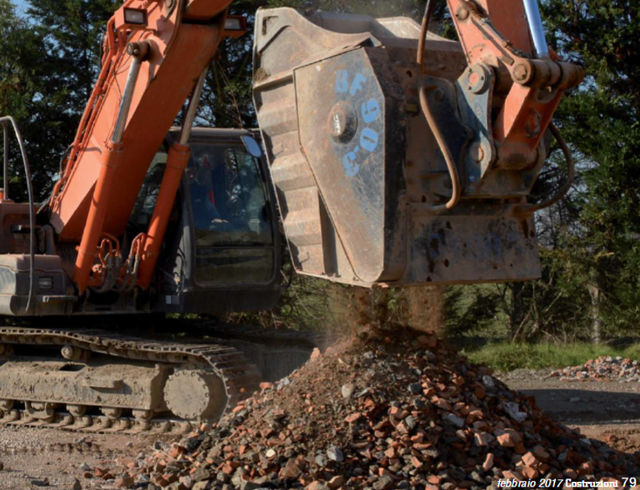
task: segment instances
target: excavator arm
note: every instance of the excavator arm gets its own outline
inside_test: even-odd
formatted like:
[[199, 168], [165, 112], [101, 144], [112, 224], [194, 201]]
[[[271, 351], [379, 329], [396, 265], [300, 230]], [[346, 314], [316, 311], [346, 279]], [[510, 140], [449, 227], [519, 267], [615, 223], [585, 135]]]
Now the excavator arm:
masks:
[[361, 286], [524, 280], [540, 276], [533, 211], [556, 201], [569, 184], [541, 204], [529, 204], [528, 197], [549, 152], [548, 132], [560, 136], [550, 122], [564, 91], [582, 81], [582, 70], [546, 52], [536, 0], [521, 2], [501, 0], [448, 0], [448, 5], [459, 36], [459, 43], [427, 33], [432, 1], [428, 3], [422, 27], [407, 18], [376, 18], [318, 13], [307, 19], [289, 9], [262, 10], [257, 14], [254, 53], [254, 100], [283, 216], [284, 226], [295, 267], [300, 273]]
[[79, 243], [72, 277], [81, 294], [88, 286], [110, 289], [118, 281], [147, 287], [153, 272], [178, 186], [189, 157], [187, 142], [196, 104], [188, 111], [181, 140], [172, 147], [155, 210], [148, 232], [133, 238], [128, 257], [121, 257], [119, 242], [153, 156], [189, 95], [197, 102], [203, 74], [225, 33], [225, 18], [231, 0], [127, 0], [108, 23], [101, 72], [83, 116], [76, 136], [50, 200], [50, 220], [61, 243]]
[[[472, 148], [486, 154], [479, 163], [483, 167], [497, 164], [506, 168], [526, 168], [535, 160], [541, 140], [550, 124], [564, 91], [577, 85], [584, 76], [580, 67], [551, 58], [544, 35], [536, 0], [526, 0], [522, 2], [508, 2], [506, 8], [495, 0], [481, 0], [477, 2], [469, 2], [462, 0], [449, 0], [449, 5], [468, 64], [462, 88], [470, 99], [486, 90], [504, 86], [504, 102], [495, 105], [495, 99], [487, 100], [488, 106], [482, 111], [493, 116], [487, 119], [492, 126], [485, 128], [495, 148]], [[510, 32], [513, 37], [505, 36], [502, 32]]]

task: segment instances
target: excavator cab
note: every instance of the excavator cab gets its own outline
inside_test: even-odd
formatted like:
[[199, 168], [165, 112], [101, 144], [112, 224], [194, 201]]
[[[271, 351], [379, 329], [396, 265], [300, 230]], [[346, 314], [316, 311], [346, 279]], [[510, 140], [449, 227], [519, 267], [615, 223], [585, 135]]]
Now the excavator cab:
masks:
[[[281, 243], [274, 192], [269, 182], [266, 164], [255, 131], [233, 129], [193, 128], [190, 140], [191, 155], [184, 174], [167, 232], [166, 239], [153, 284], [158, 292], [150, 306], [152, 310], [170, 313], [216, 313], [265, 309], [272, 308], [279, 296], [280, 287]], [[133, 210], [127, 232], [131, 236], [147, 229], [157, 200], [158, 191], [168, 158], [168, 150], [179, 136], [179, 128], [173, 128], [151, 164]]]
[[[93, 291], [81, 302], [70, 287], [70, 271], [66, 270], [62, 258], [66, 248], [52, 244], [50, 227], [37, 225], [35, 229], [32, 308], [27, 308], [30, 286], [29, 219], [28, 204], [5, 201], [0, 206], [3, 228], [2, 245], [11, 245], [13, 254], [4, 249], [0, 259], [0, 315], [23, 316], [40, 316], [97, 313], [131, 313], [142, 312], [215, 314], [224, 312], [257, 311], [272, 308], [280, 297], [281, 241], [276, 200], [256, 130], [193, 128], [190, 139], [191, 155], [174, 204], [164, 243], [149, 291], [142, 294], [131, 291]], [[136, 201], [121, 243], [126, 254], [135, 242], [131, 239], [148, 228], [158, 197], [161, 180], [167, 164], [168, 150], [179, 136], [180, 128], [173, 128], [151, 163]]]
[[[183, 177], [174, 217], [167, 234], [168, 239], [156, 275], [160, 292], [155, 309], [166, 312], [197, 313], [261, 310], [273, 307], [280, 294], [281, 241], [276, 201], [256, 132], [246, 130], [194, 128], [190, 140], [191, 156]], [[169, 141], [177, 137], [178, 131], [174, 129], [169, 136]], [[153, 176], [153, 166], [147, 176]]]

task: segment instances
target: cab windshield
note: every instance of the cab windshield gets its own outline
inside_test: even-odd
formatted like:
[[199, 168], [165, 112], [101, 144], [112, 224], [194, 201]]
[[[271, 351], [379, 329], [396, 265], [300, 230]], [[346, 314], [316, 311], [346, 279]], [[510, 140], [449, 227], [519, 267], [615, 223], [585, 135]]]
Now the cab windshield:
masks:
[[203, 144], [192, 144], [191, 149], [192, 156], [185, 174], [185, 180], [192, 212], [196, 247], [196, 263], [195, 278], [198, 283], [220, 282], [229, 283], [269, 281], [273, 273], [273, 245], [274, 241], [267, 198], [267, 192], [257, 159], [247, 152], [244, 146], [215, 146]]

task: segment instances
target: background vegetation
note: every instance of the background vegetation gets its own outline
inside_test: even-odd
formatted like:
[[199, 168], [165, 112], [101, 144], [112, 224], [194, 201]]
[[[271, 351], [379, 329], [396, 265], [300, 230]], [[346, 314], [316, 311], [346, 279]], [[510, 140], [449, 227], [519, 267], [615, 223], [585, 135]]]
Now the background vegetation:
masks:
[[531, 369], [558, 368], [583, 365], [587, 360], [595, 359], [601, 356], [622, 357], [640, 361], [640, 348], [636, 345], [621, 347], [599, 344], [576, 342], [570, 344], [528, 343], [501, 342], [485, 345], [481, 347], [475, 346], [461, 350], [473, 362], [488, 365], [494, 369], [505, 372], [520, 368]]
[[[408, 293], [389, 291], [358, 299], [362, 311], [384, 317], [412, 321], [418, 326], [437, 324], [442, 313], [449, 336], [460, 338], [476, 336], [522, 342], [595, 341], [640, 335], [638, 316], [640, 305], [640, 72], [636, 57], [640, 50], [639, 3], [635, 0], [543, 0], [543, 11], [550, 44], [565, 58], [583, 64], [588, 75], [586, 81], [563, 100], [556, 119], [578, 160], [579, 176], [567, 198], [537, 216], [544, 276], [540, 280], [525, 283], [449, 287], [440, 301], [440, 289], [416, 289]], [[74, 130], [98, 70], [101, 34], [106, 20], [120, 3], [116, 0], [39, 0], [31, 2], [26, 15], [20, 18], [9, 0], [0, 0], [0, 114], [13, 114], [19, 121], [27, 141], [37, 187], [46, 198], [59, 160], [74, 135]], [[249, 35], [238, 42], [227, 42], [212, 65], [198, 123], [219, 126], [255, 125], [250, 99], [251, 39]], [[265, 323], [310, 324], [320, 327], [345, 321], [354, 309], [349, 302], [356, 293], [310, 280], [295, 279], [277, 311], [260, 316]], [[419, 18], [425, 0], [380, 1], [372, 0], [237, 0], [233, 11], [245, 14], [251, 24], [256, 7], [291, 5], [307, 11], [319, 8], [377, 15], [409, 15]], [[444, 2], [438, 2], [436, 21], [445, 15]]]

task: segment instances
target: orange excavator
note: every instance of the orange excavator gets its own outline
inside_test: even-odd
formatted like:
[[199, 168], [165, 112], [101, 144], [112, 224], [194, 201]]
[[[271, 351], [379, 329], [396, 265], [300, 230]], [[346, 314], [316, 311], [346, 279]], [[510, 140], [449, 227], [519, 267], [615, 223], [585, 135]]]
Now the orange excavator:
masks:
[[[560, 61], [546, 46], [536, 0], [447, 0], [460, 42], [447, 40], [427, 31], [434, 1], [428, 0], [422, 26], [405, 17], [383, 18], [319, 12], [308, 18], [288, 8], [258, 10], [254, 43], [254, 98], [260, 131], [192, 128], [206, 70], [222, 39], [244, 33], [244, 19], [227, 15], [231, 0], [126, 0], [107, 25], [101, 71], [49, 200], [35, 204], [26, 149], [12, 118], [0, 118], [4, 131], [4, 192], [0, 206], [0, 315], [33, 319], [31, 326], [0, 326], [0, 415], [5, 423], [117, 430], [182, 430], [201, 420], [213, 420], [253, 389], [277, 356], [255, 359], [255, 352], [227, 341], [192, 342], [143, 337], [144, 322], [124, 325], [122, 315], [243, 311], [270, 309], [280, 294], [281, 225], [296, 272], [343, 283], [367, 287], [534, 279], [539, 273], [533, 213], [558, 200], [571, 184], [573, 169], [570, 153], [551, 120], [564, 91], [579, 84], [583, 76], [580, 67]], [[553, 135], [569, 161], [567, 183], [544, 202], [530, 203], [528, 198], [549, 152]], [[7, 184], [9, 132], [14, 129], [26, 176], [29, 203], [13, 203]], [[171, 127], [187, 101], [180, 129]]]

